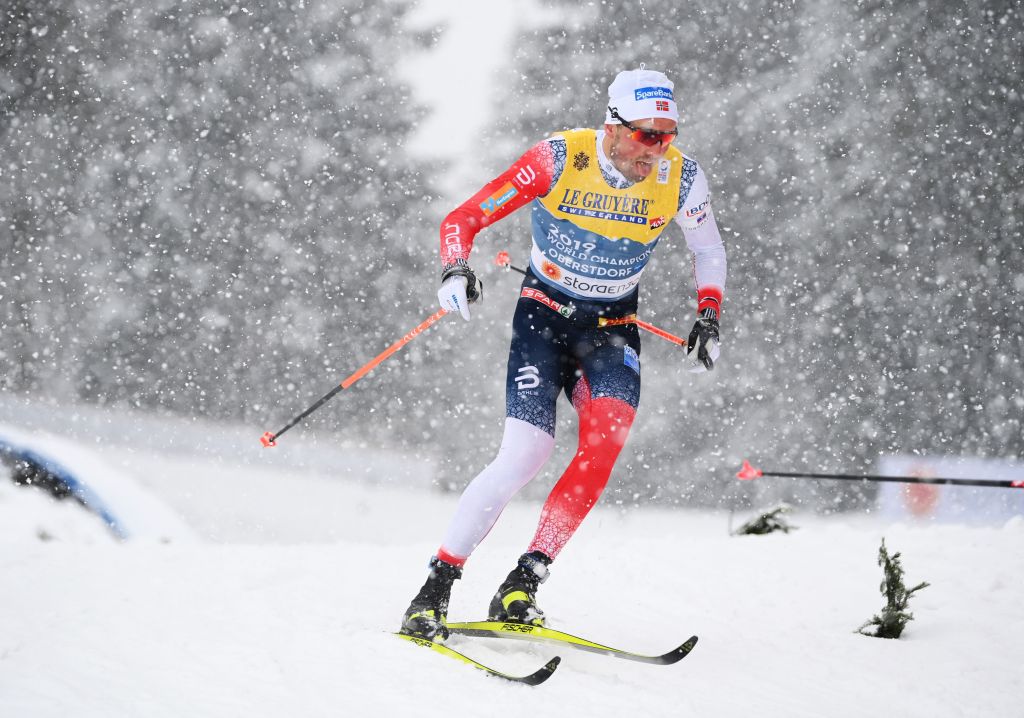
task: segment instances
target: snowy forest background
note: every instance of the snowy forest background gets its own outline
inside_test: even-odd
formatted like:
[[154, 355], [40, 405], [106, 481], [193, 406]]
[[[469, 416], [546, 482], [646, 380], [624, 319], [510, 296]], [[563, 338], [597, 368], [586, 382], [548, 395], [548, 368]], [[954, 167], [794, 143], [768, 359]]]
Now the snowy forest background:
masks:
[[[768, 495], [820, 509], [856, 507], [871, 497], [824, 483], [740, 485], [733, 476], [742, 458], [783, 470], [871, 471], [879, 455], [898, 452], [1003, 457], [1022, 456], [1024, 245], [1022, 53], [1024, 29], [1020, 2], [732, 2], [712, 0], [696, 5], [648, 0], [642, 3], [541, 3], [556, 19], [522, 32], [492, 85], [446, 99], [492, 118], [475, 146], [476, 187], [495, 175], [531, 144], [555, 130], [601, 122], [607, 85], [617, 71], [644, 62], [674, 78], [684, 117], [677, 145], [706, 169], [730, 259], [720, 367], [703, 377], [681, 371], [677, 349], [644, 336], [644, 392], [639, 420], [613, 480], [612, 499], [737, 506]], [[428, 111], [393, 69], [404, 56], [435, 43], [445, 30], [410, 31], [404, 22], [412, 4], [396, 1], [14, 0], [5, 4], [0, 25], [0, 391], [62, 406], [85, 403], [252, 425], [252, 439], [281, 425], [435, 310], [438, 222], [462, 198], [439, 190], [451, 165], [420, 159], [409, 139]], [[530, 240], [523, 212], [479, 236], [473, 262], [487, 289], [472, 324], [445, 320], [312, 417], [305, 430], [435, 459], [444, 489], [461, 487], [497, 448], [503, 414], [504, 360], [517, 281], [491, 265], [500, 248], [525, 263]], [[645, 276], [641, 317], [685, 335], [694, 317], [688, 253], [677, 228], [670, 231]], [[574, 443], [572, 411], [561, 405], [562, 460]]]

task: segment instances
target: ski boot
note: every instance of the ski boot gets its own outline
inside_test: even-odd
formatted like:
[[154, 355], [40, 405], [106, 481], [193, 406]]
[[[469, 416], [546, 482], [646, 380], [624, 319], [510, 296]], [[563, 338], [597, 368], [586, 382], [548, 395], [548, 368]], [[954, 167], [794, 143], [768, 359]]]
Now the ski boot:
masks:
[[451, 592], [454, 580], [461, 578], [462, 569], [439, 559], [435, 555], [430, 562], [430, 573], [422, 588], [412, 601], [404, 615], [400, 632], [430, 640], [444, 641], [449, 635], [446, 623], [446, 616]]
[[544, 614], [536, 605], [535, 594], [538, 588], [548, 577], [548, 565], [553, 561], [539, 550], [521, 555], [517, 566], [500, 586], [489, 606], [489, 620], [543, 626], [545, 622]]

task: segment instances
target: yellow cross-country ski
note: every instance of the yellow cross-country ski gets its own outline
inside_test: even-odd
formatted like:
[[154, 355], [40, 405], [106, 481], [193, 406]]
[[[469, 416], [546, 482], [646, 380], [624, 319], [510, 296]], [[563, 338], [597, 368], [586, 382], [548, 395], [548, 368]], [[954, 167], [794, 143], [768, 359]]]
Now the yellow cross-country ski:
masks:
[[604, 654], [627, 660], [662, 665], [671, 665], [681, 660], [692, 651], [698, 640], [698, 636], [692, 636], [676, 648], [664, 654], [655, 656], [638, 654], [607, 646], [563, 632], [549, 628], [525, 624], [493, 621], [447, 623], [447, 627], [451, 634], [484, 637], [508, 638], [567, 646], [581, 650]]
[[429, 648], [439, 653], [481, 670], [490, 675], [514, 682], [535, 686], [544, 682], [552, 675], [560, 662], [561, 658], [557, 656], [548, 661], [543, 667], [531, 674], [524, 676], [515, 676], [504, 673], [481, 663], [443, 644], [419, 637], [403, 633], [393, 633], [397, 636], [419, 646]]

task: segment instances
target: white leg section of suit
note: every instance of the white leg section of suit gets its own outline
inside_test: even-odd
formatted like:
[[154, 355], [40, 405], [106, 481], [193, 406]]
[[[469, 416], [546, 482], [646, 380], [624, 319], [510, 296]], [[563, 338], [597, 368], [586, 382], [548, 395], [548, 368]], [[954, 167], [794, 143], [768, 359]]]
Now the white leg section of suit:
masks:
[[476, 476], [463, 492], [442, 544], [442, 549], [453, 556], [467, 558], [488, 533], [507, 504], [517, 492], [535, 477], [552, 452], [555, 438], [528, 422], [509, 417], [506, 421], [502, 442], [496, 458]]

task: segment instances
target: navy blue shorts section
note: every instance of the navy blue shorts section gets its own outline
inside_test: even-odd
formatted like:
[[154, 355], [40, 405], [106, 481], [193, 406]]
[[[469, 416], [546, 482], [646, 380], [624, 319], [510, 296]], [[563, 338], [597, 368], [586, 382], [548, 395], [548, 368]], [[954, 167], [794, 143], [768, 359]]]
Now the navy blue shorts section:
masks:
[[631, 405], [634, 409], [638, 406], [640, 390], [640, 339], [636, 324], [599, 328], [594, 320], [567, 318], [536, 300], [520, 297], [513, 319], [513, 333], [508, 362], [506, 394], [507, 415], [528, 422], [552, 435], [555, 431], [557, 398], [563, 390], [571, 400], [576, 383], [584, 376], [589, 384], [591, 398], [614, 397]]

